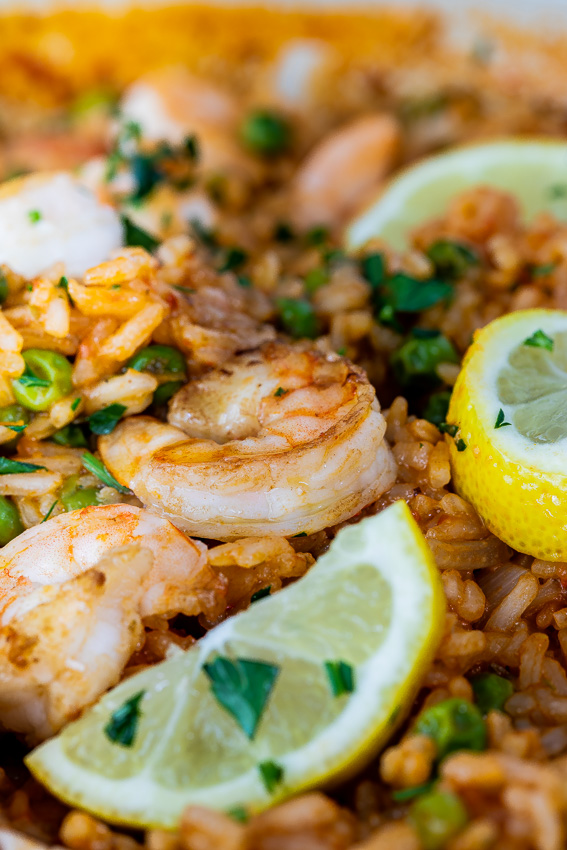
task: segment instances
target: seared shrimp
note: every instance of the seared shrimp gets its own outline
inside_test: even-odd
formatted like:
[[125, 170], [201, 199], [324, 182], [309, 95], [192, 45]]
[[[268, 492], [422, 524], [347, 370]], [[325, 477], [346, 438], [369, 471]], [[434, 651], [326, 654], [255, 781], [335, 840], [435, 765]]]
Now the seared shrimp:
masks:
[[112, 251], [122, 245], [123, 235], [119, 216], [111, 207], [99, 202], [94, 195], [69, 174], [64, 172], [38, 173], [9, 181], [0, 187], [0, 261], [16, 272], [29, 278], [35, 277], [57, 262], [63, 262], [69, 276], [82, 276], [87, 269], [108, 259]]
[[364, 203], [393, 168], [399, 151], [401, 135], [398, 123], [393, 116], [386, 114], [377, 114], [356, 119], [351, 123], [333, 132], [322, 140], [309, 155], [296, 174], [292, 190], [292, 202], [293, 217], [297, 225], [301, 227], [323, 224], [339, 228], [354, 211]]
[[196, 615], [209, 605], [211, 593], [223, 595], [224, 587], [207, 563], [205, 546], [187, 538], [169, 522], [138, 508], [121, 504], [84, 508], [30, 528], [3, 548], [0, 560], [0, 726], [28, 735], [31, 742], [42, 739], [54, 733], [119, 680], [128, 660], [139, 645], [143, 632], [142, 621], [152, 616]]
[[148, 417], [131, 417], [98, 442], [105, 464], [122, 483], [126, 483], [144, 503], [172, 520], [176, 525], [200, 537], [231, 540], [246, 536], [290, 536], [302, 532], [311, 533], [345, 520], [379, 497], [395, 480], [395, 462], [384, 440], [385, 424], [374, 390], [361, 370], [335, 355], [324, 355], [312, 349], [271, 342], [255, 352], [240, 355], [182, 388], [172, 401], [168, 426]]

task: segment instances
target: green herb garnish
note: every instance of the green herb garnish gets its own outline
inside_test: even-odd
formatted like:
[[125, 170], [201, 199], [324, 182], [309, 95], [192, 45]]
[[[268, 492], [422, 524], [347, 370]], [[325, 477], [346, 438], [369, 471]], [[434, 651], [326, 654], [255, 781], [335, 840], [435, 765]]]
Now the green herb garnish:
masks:
[[277, 241], [281, 243], [287, 243], [291, 241], [296, 237], [290, 225], [286, 222], [279, 222], [274, 229], [273, 238]]
[[471, 682], [477, 705], [483, 715], [485, 715], [492, 710], [502, 711], [506, 702], [514, 692], [514, 686], [510, 680], [494, 673], [481, 673], [473, 678]]
[[274, 396], [276, 397], [280, 397], [286, 394], [287, 394], [288, 390], [286, 390], [282, 387], [281, 386], [275, 391]]
[[549, 187], [549, 197], [554, 200], [558, 199], [567, 198], [567, 184], [556, 184]]
[[395, 376], [402, 387], [418, 386], [421, 392], [442, 382], [436, 370], [440, 364], [445, 362], [455, 364], [459, 362], [459, 356], [451, 342], [437, 330], [415, 328], [408, 339], [395, 351], [390, 360]]
[[126, 406], [118, 403], [114, 403], [94, 413], [88, 419], [90, 430], [97, 435], [103, 435], [110, 434], [114, 429], [126, 410]]
[[0, 457], [0, 475], [8, 474], [27, 473], [31, 473], [40, 470], [46, 470], [46, 467], [29, 463], [17, 461], [10, 458]]
[[124, 241], [127, 246], [136, 247], [141, 247], [151, 253], [157, 249], [160, 243], [158, 239], [142, 228], [135, 224], [130, 218], [125, 215], [121, 215], [121, 219], [124, 231]]
[[71, 409], [74, 413], [75, 412], [80, 404], [81, 400], [81, 397], [77, 397], [72, 403], [71, 405]]
[[549, 351], [553, 351], [554, 345], [554, 341], [540, 329], [523, 341], [523, 345], [539, 348], [542, 348]]
[[38, 210], [32, 210], [28, 212], [28, 217], [30, 221], [30, 222], [34, 224], [39, 222], [41, 220], [42, 216], [41, 212]]
[[284, 298], [280, 298], [275, 302], [279, 310], [282, 324], [286, 332], [291, 336], [295, 338], [306, 338], [315, 339], [319, 333], [319, 323], [313, 307], [307, 300], [303, 299]]
[[313, 227], [305, 233], [305, 241], [307, 245], [318, 247], [324, 244], [329, 240], [330, 233], [328, 227], [321, 225]]
[[435, 784], [435, 781], [430, 781], [420, 785], [393, 791], [391, 795], [392, 799], [396, 802], [405, 802], [411, 800], [428, 792], [432, 789]]
[[226, 814], [234, 820], [240, 823], [244, 824], [248, 822], [249, 818], [248, 812], [244, 807], [240, 806], [236, 806], [226, 811]]
[[240, 138], [244, 145], [252, 152], [261, 156], [269, 157], [281, 154], [289, 147], [291, 140], [291, 127], [288, 121], [283, 115], [271, 110], [255, 110], [246, 117], [240, 128]]
[[106, 468], [102, 462], [89, 452], [84, 452], [82, 456], [82, 463], [85, 469], [93, 474], [106, 485], [115, 489], [124, 494], [130, 494], [130, 490], [120, 484]]
[[465, 441], [461, 438], [457, 439], [455, 444], [458, 452], [460, 452], [464, 451], [467, 447], [467, 445]]
[[237, 281], [240, 286], [244, 288], [251, 288], [252, 286], [252, 282], [250, 278], [246, 275], [237, 275]]
[[45, 522], [49, 519], [59, 500], [57, 498], [50, 507], [48, 511], [43, 518], [40, 523], [41, 524]]
[[68, 286], [69, 282], [67, 277], [65, 276], [61, 276], [57, 285], [58, 288], [61, 288], [68, 292]]
[[57, 444], [78, 448], [88, 447], [88, 442], [82, 429], [81, 426], [74, 424], [69, 424], [53, 434], [50, 439]]
[[427, 709], [420, 715], [414, 728], [415, 734], [422, 734], [432, 738], [436, 745], [439, 761], [454, 752], [461, 750], [483, 751], [486, 747], [487, 737], [486, 726], [478, 707], [472, 703], [462, 698], [449, 698]]
[[24, 372], [17, 380], [21, 386], [30, 387], [38, 387], [47, 388], [51, 386], [51, 381], [46, 379], [41, 378], [32, 373], [27, 367]]
[[351, 665], [341, 660], [336, 661], [326, 661], [324, 665], [329, 681], [332, 693], [336, 698], [346, 693], [351, 693], [355, 690], [354, 670]]
[[238, 247], [231, 247], [226, 249], [222, 263], [219, 269], [221, 273], [238, 269], [246, 262], [248, 255], [244, 250]]
[[430, 245], [426, 253], [433, 264], [437, 275], [453, 280], [461, 278], [469, 268], [479, 264], [479, 258], [477, 253], [465, 244], [456, 241], [445, 239], [439, 239]]
[[255, 602], [270, 595], [271, 585], [269, 585], [263, 588], [262, 588], [254, 593], [251, 597], [251, 603]]
[[511, 425], [511, 423], [505, 421], [505, 415], [503, 409], [499, 409], [495, 423], [494, 428], [497, 429]]
[[253, 739], [279, 673], [279, 667], [263, 662], [240, 658], [232, 659], [218, 655], [213, 661], [203, 665], [203, 670], [210, 680], [212, 691], [218, 702], [232, 715], [249, 739]]
[[450, 437], [455, 437], [458, 431], [458, 425], [445, 422], [441, 422], [438, 426], [439, 431], [442, 433], [447, 433]]
[[531, 274], [535, 277], [543, 277], [551, 274], [557, 267], [559, 263], [551, 262], [537, 266], [533, 266], [531, 269]]
[[273, 793], [277, 786], [282, 782], [284, 773], [283, 767], [273, 760], [268, 760], [259, 764], [258, 767], [262, 780], [268, 792]]
[[104, 731], [108, 739], [113, 742], [125, 747], [131, 747], [134, 743], [141, 714], [140, 704], [144, 697], [146, 690], [142, 690], [126, 701], [117, 709], [113, 712], [109, 721], [104, 727]]
[[451, 396], [451, 391], [444, 390], [433, 394], [429, 398], [423, 412], [423, 418], [439, 427], [443, 423], [445, 423]]

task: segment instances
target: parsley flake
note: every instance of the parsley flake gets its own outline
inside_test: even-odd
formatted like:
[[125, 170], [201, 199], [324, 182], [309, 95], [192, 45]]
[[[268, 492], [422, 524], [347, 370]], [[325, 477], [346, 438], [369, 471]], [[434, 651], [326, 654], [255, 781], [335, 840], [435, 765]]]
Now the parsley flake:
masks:
[[541, 277], [546, 276], [552, 273], [559, 264], [554, 262], [550, 262], [537, 266], [537, 265], [532, 267], [531, 270], [532, 275], [536, 277]]
[[450, 435], [448, 436], [455, 437], [458, 430], [458, 425], [454, 424], [451, 424], [447, 422], [441, 422], [438, 426], [438, 430], [442, 433], [446, 433]]
[[435, 781], [431, 781], [418, 785], [393, 791], [391, 795], [392, 799], [396, 802], [405, 802], [411, 800], [428, 792], [433, 788]]
[[28, 217], [31, 223], [34, 224], [38, 223], [41, 220], [42, 216], [41, 212], [38, 210], [30, 210], [28, 213]]
[[244, 807], [240, 806], [235, 806], [227, 811], [226, 813], [229, 817], [238, 822], [245, 824], [249, 819], [248, 813]]
[[283, 767], [275, 761], [267, 760], [259, 764], [258, 767], [262, 780], [268, 792], [273, 793], [277, 786], [282, 782], [284, 773]]
[[355, 690], [354, 672], [353, 667], [349, 664], [341, 660], [336, 661], [326, 661], [324, 665], [329, 681], [332, 693], [336, 698], [346, 693], [351, 693]]
[[460, 452], [464, 451], [467, 447], [467, 445], [465, 441], [461, 438], [459, 438], [456, 442], [456, 447], [458, 452]]
[[72, 403], [71, 405], [71, 409], [74, 413], [76, 411], [81, 402], [81, 397], [77, 397]]
[[130, 494], [130, 490], [120, 484], [106, 468], [102, 462], [89, 452], [84, 452], [82, 456], [82, 463], [85, 469], [93, 474], [106, 485], [115, 489], [124, 494]]
[[275, 392], [274, 395], [276, 397], [280, 397], [288, 393], [288, 390], [287, 390], [280, 386]]
[[160, 243], [154, 236], [142, 228], [138, 226], [127, 216], [121, 214], [121, 219], [124, 231], [124, 238], [126, 246], [135, 247], [141, 247], [150, 253], [156, 250]]
[[142, 690], [126, 701], [117, 709], [112, 714], [110, 719], [103, 729], [108, 739], [113, 742], [125, 747], [131, 747], [134, 743], [137, 732], [138, 725], [141, 715], [140, 704], [147, 691]]
[[500, 408], [495, 422], [494, 428], [497, 429], [511, 425], [511, 423], [505, 421], [505, 416], [504, 412], [502, 408]]
[[89, 425], [92, 432], [98, 435], [106, 435], [112, 432], [118, 423], [127, 408], [123, 405], [118, 403], [114, 403], [92, 414], [89, 418]]
[[40, 523], [41, 524], [47, 521], [50, 517], [53, 511], [58, 503], [58, 500], [55, 500], [43, 518]]
[[232, 715], [249, 739], [253, 739], [279, 673], [279, 667], [265, 662], [239, 658], [232, 659], [218, 655], [213, 661], [203, 665], [203, 670], [211, 682], [211, 689], [218, 702], [228, 713]]
[[251, 603], [255, 602], [270, 595], [271, 585], [269, 585], [260, 589], [254, 593], [251, 597]]
[[553, 351], [554, 341], [540, 329], [523, 341], [523, 345], [539, 348], [542, 348], [549, 351]]
[[6, 474], [29, 473], [35, 472], [39, 470], [46, 470], [46, 467], [29, 463], [17, 461], [10, 458], [0, 457], [0, 475]]

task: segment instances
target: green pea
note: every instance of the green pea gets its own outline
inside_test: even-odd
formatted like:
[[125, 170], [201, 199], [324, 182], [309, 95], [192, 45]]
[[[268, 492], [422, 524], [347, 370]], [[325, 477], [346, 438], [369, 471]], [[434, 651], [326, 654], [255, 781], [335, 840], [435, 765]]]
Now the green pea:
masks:
[[172, 381], [160, 385], [155, 391], [153, 397], [153, 404], [160, 406], [166, 404], [173, 395], [183, 386], [183, 382], [179, 381]]
[[88, 487], [90, 488], [79, 489], [65, 496], [61, 496], [61, 501], [66, 511], [69, 512], [90, 506], [99, 504], [98, 497], [98, 493], [97, 489], [93, 487]]
[[420, 839], [424, 850], [442, 850], [450, 840], [458, 834], [468, 822], [468, 815], [464, 805], [458, 796], [450, 792], [442, 791], [432, 791], [414, 802], [410, 810], [409, 819]]
[[450, 341], [436, 330], [429, 330], [414, 329], [413, 333], [392, 356], [390, 361], [395, 375], [401, 386], [406, 387], [418, 384], [420, 389], [440, 383], [440, 379], [437, 373], [437, 368], [441, 362], [458, 363], [458, 354]]
[[459, 750], [468, 750], [481, 751], [486, 748], [486, 727], [480, 711], [477, 706], [461, 698], [450, 698], [425, 710], [418, 719], [414, 731], [418, 734], [428, 735], [435, 742], [439, 761], [449, 754]]
[[0, 545], [5, 545], [24, 531], [24, 527], [21, 521], [17, 506], [8, 498], [0, 495]]
[[72, 391], [72, 368], [68, 360], [62, 355], [56, 352], [38, 349], [30, 349], [23, 352], [23, 357], [26, 364], [26, 369], [20, 378], [12, 380], [12, 388], [17, 401], [25, 408], [35, 411], [46, 411], [56, 402]]
[[16, 426], [25, 425], [29, 423], [30, 415], [26, 409], [20, 405], [16, 404], [13, 404], [0, 409], [0, 423], [9, 427], [8, 423], [16, 423]]
[[291, 127], [286, 118], [277, 112], [270, 110], [256, 110], [249, 114], [245, 119], [240, 129], [240, 136], [244, 145], [254, 153], [263, 156], [272, 156], [280, 154], [289, 147], [291, 139]]
[[506, 702], [514, 692], [514, 687], [511, 681], [503, 677], [493, 673], [483, 673], [473, 678], [471, 682], [477, 705], [484, 716], [491, 710], [502, 710]]
[[313, 339], [319, 334], [319, 323], [313, 307], [308, 301], [303, 299], [283, 298], [277, 299], [277, 306], [280, 312], [281, 321], [285, 331], [295, 338], [309, 338]]
[[169, 374], [175, 374], [186, 375], [186, 363], [185, 359], [180, 351], [172, 347], [160, 345], [155, 345], [144, 348], [128, 360], [127, 367], [139, 371], [143, 371], [158, 375]]

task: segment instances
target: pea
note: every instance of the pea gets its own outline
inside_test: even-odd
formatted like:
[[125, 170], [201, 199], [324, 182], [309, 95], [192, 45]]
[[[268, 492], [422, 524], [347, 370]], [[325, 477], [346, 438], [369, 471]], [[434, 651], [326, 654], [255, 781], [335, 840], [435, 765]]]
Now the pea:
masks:
[[480, 711], [478, 707], [461, 698], [450, 698], [425, 710], [418, 719], [415, 728], [416, 733], [426, 735], [433, 739], [437, 748], [438, 758], [441, 760], [451, 753], [460, 750], [468, 750], [481, 751], [486, 748], [486, 727]]
[[153, 404], [160, 406], [166, 404], [173, 395], [183, 386], [183, 382], [179, 381], [172, 381], [160, 385], [155, 391], [153, 397]]
[[267, 157], [281, 154], [289, 147], [291, 139], [291, 126], [284, 116], [272, 110], [256, 110], [249, 114], [245, 119], [240, 129], [240, 136], [244, 145], [256, 154]]
[[168, 374], [175, 374], [186, 375], [186, 364], [185, 359], [180, 351], [172, 347], [160, 345], [153, 345], [145, 348], [141, 350], [128, 361], [127, 367], [139, 371], [144, 371], [159, 375]]
[[442, 791], [432, 791], [414, 802], [410, 810], [409, 819], [420, 839], [424, 850], [442, 850], [450, 840], [458, 834], [468, 822], [468, 815], [466, 809], [458, 796], [450, 792]]
[[0, 545], [5, 545], [24, 531], [24, 528], [16, 505], [8, 497], [0, 496]]
[[12, 388], [17, 401], [25, 408], [35, 411], [46, 411], [56, 402], [72, 391], [72, 368], [68, 360], [62, 355], [56, 352], [38, 349], [30, 349], [23, 352], [23, 357], [26, 364], [26, 369], [20, 378], [12, 380]]
[[284, 298], [280, 298], [277, 302], [282, 324], [287, 333], [296, 338], [309, 338], [313, 339], [319, 334], [319, 323], [313, 307], [307, 300], [302, 299]]
[[506, 702], [514, 691], [514, 686], [508, 679], [493, 673], [481, 673], [472, 680], [472, 685], [477, 705], [484, 716], [491, 710], [502, 710]]
[[16, 423], [18, 426], [22, 424], [25, 425], [30, 421], [30, 415], [28, 411], [20, 405], [16, 404], [13, 404], [0, 409], [0, 424], [9, 425], [9, 423]]
[[98, 497], [98, 491], [93, 487], [83, 489], [79, 489], [61, 499], [66, 511], [69, 512], [90, 506], [99, 504]]

